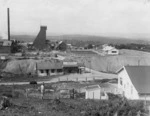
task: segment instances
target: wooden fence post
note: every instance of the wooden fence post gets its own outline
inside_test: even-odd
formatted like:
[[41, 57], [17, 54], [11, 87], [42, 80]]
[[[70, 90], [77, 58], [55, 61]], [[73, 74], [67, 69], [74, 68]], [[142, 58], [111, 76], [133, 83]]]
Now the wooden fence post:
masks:
[[78, 78], [76, 78], [77, 83], [78, 82]]
[[93, 100], [94, 98], [94, 91], [93, 93]]
[[12, 94], [14, 97], [14, 82], [13, 85], [12, 90]]
[[95, 77], [93, 77], [93, 81], [95, 81]]

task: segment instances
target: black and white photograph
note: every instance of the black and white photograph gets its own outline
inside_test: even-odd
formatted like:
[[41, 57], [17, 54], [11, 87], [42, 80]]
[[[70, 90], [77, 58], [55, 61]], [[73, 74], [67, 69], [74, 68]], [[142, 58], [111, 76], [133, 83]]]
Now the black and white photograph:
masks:
[[0, 116], [150, 116], [150, 0], [0, 0]]

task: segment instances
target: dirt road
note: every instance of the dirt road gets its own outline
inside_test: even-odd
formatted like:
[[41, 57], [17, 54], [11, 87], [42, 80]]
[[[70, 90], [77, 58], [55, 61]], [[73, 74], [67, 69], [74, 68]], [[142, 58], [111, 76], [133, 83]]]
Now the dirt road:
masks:
[[[45, 83], [51, 83], [61, 81], [87, 81], [97, 79], [108, 79], [117, 78], [117, 75], [113, 74], [109, 74], [100, 72], [87, 68], [86, 69], [88, 72], [89, 70], [89, 73], [77, 74], [72, 74], [60, 76], [49, 80], [43, 81], [39, 81], [36, 83], [40, 84], [44, 82]], [[29, 82], [3, 82], [5, 83], [1, 82], [0, 81], [0, 85], [22, 85], [29, 84]]]

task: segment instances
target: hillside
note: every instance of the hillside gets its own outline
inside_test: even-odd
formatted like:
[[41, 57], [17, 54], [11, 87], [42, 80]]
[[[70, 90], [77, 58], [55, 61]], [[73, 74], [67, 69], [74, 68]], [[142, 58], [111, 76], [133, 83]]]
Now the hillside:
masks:
[[[130, 50], [120, 50], [120, 55], [116, 56], [103, 56], [105, 57], [99, 56], [95, 56], [91, 58], [91, 65], [92, 69], [99, 71], [106, 72], [110, 72], [114, 73], [122, 67], [122, 66], [127, 65], [146, 65], [150, 66], [150, 53], [140, 51]], [[89, 66], [89, 64], [86, 65]]]
[[[50, 40], [66, 40], [70, 43], [71, 43], [70, 41], [76, 42], [80, 41], [99, 42], [102, 44], [108, 43], [109, 44], [125, 44], [130, 43], [145, 44], [150, 43], [150, 41], [142, 39], [133, 39], [129, 38], [117, 37], [112, 37], [102, 36], [86, 35], [50, 35], [52, 36], [47, 36], [47, 39]], [[37, 35], [11, 35], [11, 38], [14, 39], [22, 41], [34, 41], [34, 39], [35, 39]]]
[[[150, 53], [146, 52], [131, 50], [120, 50], [120, 55], [116, 56], [107, 56], [91, 55], [91, 57], [89, 57], [89, 54], [87, 58], [74, 58], [79, 61], [84, 62], [84, 63], [86, 67], [91, 68], [98, 71], [105, 72], [114, 73], [123, 66], [126, 65], [149, 65], [150, 67]], [[28, 60], [13, 60], [9, 61], [7, 64], [4, 64], [3, 68], [4, 68], [3, 71], [15, 73], [28, 73], [30, 72], [35, 73], [35, 66], [37, 61], [32, 59]], [[5, 66], [5, 69], [4, 67]]]

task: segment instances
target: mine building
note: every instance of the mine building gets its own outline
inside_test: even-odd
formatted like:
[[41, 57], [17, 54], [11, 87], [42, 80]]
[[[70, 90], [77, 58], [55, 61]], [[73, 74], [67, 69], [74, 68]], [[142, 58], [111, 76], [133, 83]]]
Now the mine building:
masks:
[[33, 45], [36, 49], [41, 50], [45, 49], [47, 47], [46, 42], [46, 33], [47, 27], [46, 26], [42, 26], [41, 25], [40, 30], [38, 34], [33, 43]]

